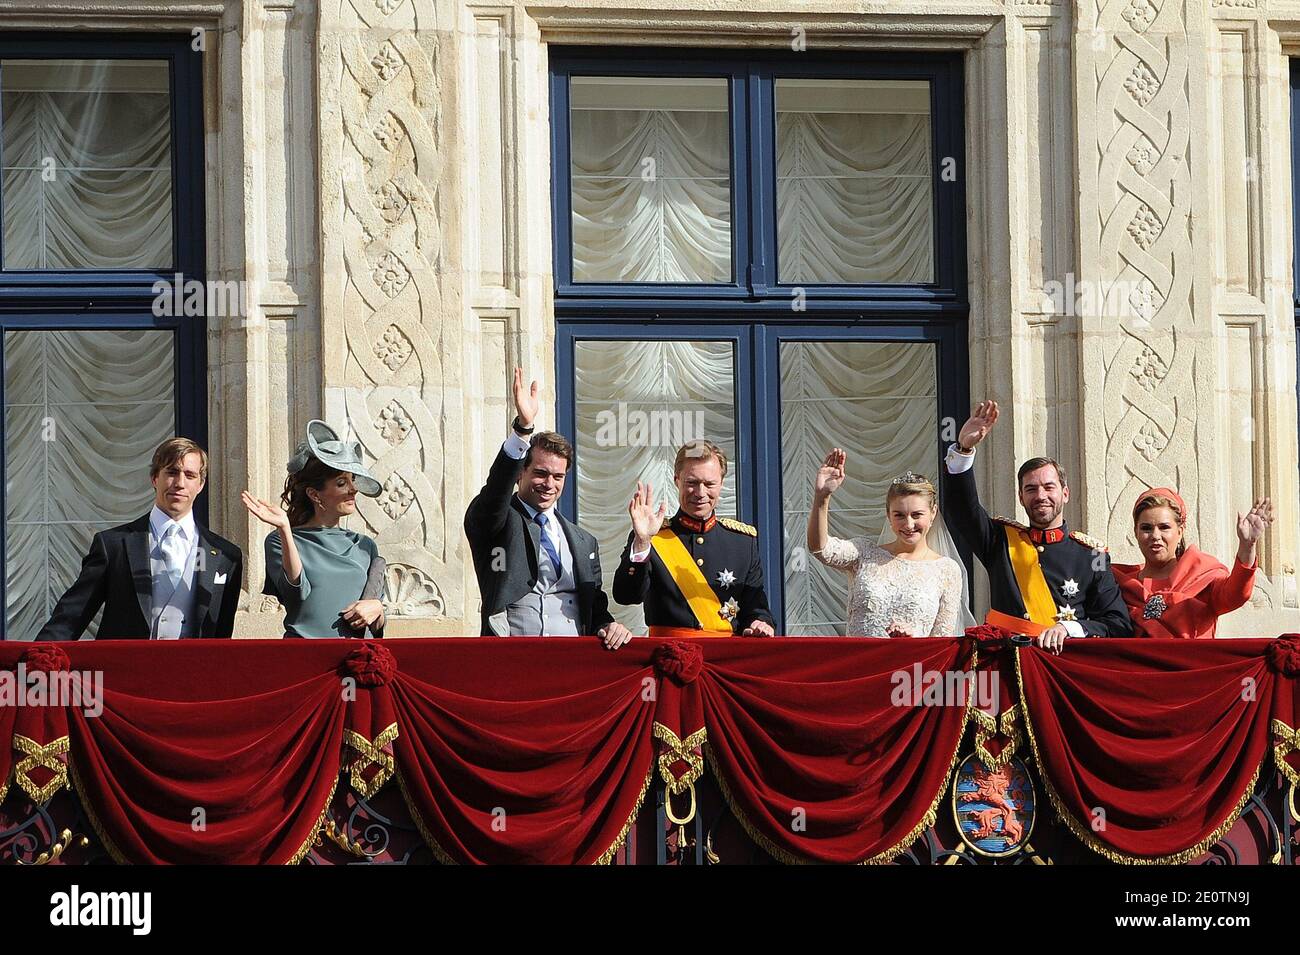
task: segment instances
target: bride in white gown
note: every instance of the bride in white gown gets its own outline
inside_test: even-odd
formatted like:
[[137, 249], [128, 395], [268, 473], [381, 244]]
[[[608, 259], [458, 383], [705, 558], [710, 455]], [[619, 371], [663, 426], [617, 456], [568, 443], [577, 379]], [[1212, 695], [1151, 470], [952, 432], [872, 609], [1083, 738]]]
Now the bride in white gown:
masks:
[[[929, 480], [910, 471], [893, 481], [886, 495], [886, 509], [893, 540], [879, 545], [862, 536], [847, 540], [828, 535], [829, 500], [845, 479], [845, 452], [837, 447], [828, 453], [816, 476], [807, 533], [808, 549], [824, 564], [851, 574], [846, 632], [848, 636], [897, 637], [959, 636], [975, 621], [965, 605], [965, 571], [938, 516], [936, 490]], [[941, 548], [931, 547], [931, 539], [943, 539]]]

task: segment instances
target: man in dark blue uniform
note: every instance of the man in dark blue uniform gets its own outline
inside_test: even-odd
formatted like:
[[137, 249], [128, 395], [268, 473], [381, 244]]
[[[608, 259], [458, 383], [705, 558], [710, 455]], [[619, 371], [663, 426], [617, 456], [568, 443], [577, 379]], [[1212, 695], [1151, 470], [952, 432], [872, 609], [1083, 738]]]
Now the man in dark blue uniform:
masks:
[[1067, 480], [1059, 465], [1049, 457], [1031, 458], [1018, 471], [1019, 498], [1029, 517], [1029, 526], [1004, 518], [991, 518], [979, 502], [972, 470], [976, 448], [996, 422], [1000, 412], [995, 401], [981, 401], [959, 433], [958, 442], [950, 447], [946, 460], [948, 474], [945, 516], [963, 537], [989, 573], [991, 610], [986, 622], [1037, 638], [1038, 645], [1059, 653], [1065, 638], [1091, 636], [1130, 637], [1135, 630], [1111, 568], [1104, 543], [1067, 527], [1062, 512], [1070, 497]]
[[613, 598], [622, 605], [643, 604], [650, 635], [657, 638], [727, 636], [773, 636], [774, 627], [765, 592], [755, 527], [714, 514], [727, 468], [726, 456], [717, 446], [705, 441], [694, 441], [677, 450], [673, 476], [679, 495], [679, 511], [665, 523], [666, 505], [654, 509], [652, 486], [640, 483], [628, 509], [634, 526], [612, 585]]

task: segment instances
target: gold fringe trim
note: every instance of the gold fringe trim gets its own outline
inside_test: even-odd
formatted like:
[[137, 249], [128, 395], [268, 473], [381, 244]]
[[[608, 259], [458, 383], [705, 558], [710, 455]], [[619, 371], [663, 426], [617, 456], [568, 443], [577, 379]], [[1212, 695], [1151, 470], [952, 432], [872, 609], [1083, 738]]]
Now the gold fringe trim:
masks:
[[738, 805], [723, 775], [717, 767], [717, 761], [711, 746], [706, 742], [704, 750], [711, 774], [716, 782], [732, 814], [740, 824], [751, 840], [776, 860], [786, 865], [800, 865], [813, 864], [812, 860], [794, 855], [776, 844], [753, 826]]
[[334, 779], [314, 826], [301, 846], [285, 864], [290, 865], [299, 864], [307, 855], [315, 845], [321, 844], [321, 832], [327, 818], [331, 804], [338, 786], [339, 771], [335, 770]]
[[[1008, 764], [1023, 743], [1023, 737], [1020, 730], [1018, 717], [1021, 706], [1017, 703], [1006, 710], [1002, 711], [996, 719], [977, 707], [971, 707], [971, 718], [977, 725], [974, 743], [976, 754], [989, 770], [996, 770]], [[986, 745], [990, 739], [998, 735], [1008, 738], [1009, 742], [995, 758], [989, 751]]]
[[1090, 849], [1112, 862], [1131, 865], [1180, 865], [1191, 861], [1222, 839], [1237, 821], [1246, 804], [1250, 799], [1260, 775], [1263, 762], [1257, 767], [1235, 806], [1220, 825], [1199, 842], [1174, 854], [1156, 857], [1138, 856], [1122, 852], [1107, 845], [1097, 838], [1094, 833], [1071, 815], [1044, 770], [1025, 699], [1020, 663], [1020, 649], [1015, 649], [1015, 663], [1017, 682], [1024, 714], [1024, 725], [1041, 780], [1055, 812], [1075, 837]]
[[1273, 749], [1274, 761], [1279, 771], [1290, 783], [1294, 787], [1300, 784], [1300, 772], [1287, 763], [1285, 757], [1291, 752], [1300, 750], [1300, 730], [1291, 727], [1281, 720], [1273, 719], [1270, 726], [1271, 732], [1276, 739]]
[[[67, 767], [75, 790], [80, 796], [81, 805], [100, 843], [117, 864], [124, 865], [132, 864], [117, 847], [107, 834], [105, 828], [85, 796], [86, 790], [80, 778], [74, 762], [69, 754]], [[313, 846], [319, 843], [321, 831], [337, 788], [339, 772], [336, 770], [333, 783], [311, 833], [286, 864], [291, 865], [300, 863], [310, 851]]]
[[74, 760], [69, 754], [68, 765], [68, 771], [82, 808], [98, 840], [110, 857], [119, 865], [128, 865], [132, 864], [123, 854], [109, 837], [101, 821], [86, 798], [86, 789], [80, 777]]
[[[43, 745], [15, 732], [12, 738], [13, 747], [26, 755], [14, 765], [11, 774], [19, 787], [36, 804], [44, 803], [61, 789], [67, 787], [68, 779], [66, 764], [57, 757], [69, 754], [70, 745], [69, 737], [65, 735]], [[28, 774], [34, 768], [44, 768], [54, 772], [54, 777], [43, 786], [38, 787]]]
[[[358, 755], [350, 764], [349, 782], [352, 789], [363, 799], [371, 799], [389, 780], [395, 771], [395, 759], [393, 755], [382, 750], [399, 736], [398, 724], [393, 722], [377, 735], [373, 742], [351, 729], [344, 731], [344, 745], [354, 750]], [[371, 765], [378, 766], [378, 772], [368, 780], [362, 774]]]
[[[460, 864], [448, 854], [429, 831], [425, 822], [417, 810], [402, 775], [399, 771], [395, 774], [408, 811], [422, 838], [440, 864], [448, 866]], [[647, 774], [628, 819], [621, 828], [613, 843], [591, 864], [596, 865], [606, 865], [612, 862], [613, 858], [622, 847], [635, 823], [637, 817], [641, 810], [653, 777], [653, 770], [649, 770]]]
[[395, 774], [401, 792], [411, 818], [424, 841], [440, 864], [449, 866], [460, 864], [451, 857], [433, 837], [418, 811], [405, 783], [402, 773], [398, 770]]
[[[679, 795], [687, 791], [702, 777], [704, 770], [704, 759], [693, 751], [705, 744], [707, 737], [706, 727], [701, 727], [688, 735], [683, 741], [671, 729], [656, 720], [653, 724], [653, 736], [666, 744], [668, 752], [659, 755], [657, 763], [660, 776], [671, 795]], [[682, 777], [678, 778], [671, 771], [672, 764], [678, 761], [688, 763], [689, 769]]]
[[643, 806], [644, 800], [649, 790], [654, 775], [653, 770], [648, 770], [645, 778], [631, 813], [610, 847], [594, 861], [592, 865], [607, 865], [611, 864], [615, 856], [623, 846]]
[[[880, 865], [889, 863], [908, 850], [924, 831], [937, 823], [938, 806], [950, 787], [953, 773], [959, 761], [961, 746], [968, 720], [974, 711], [972, 700], [968, 698], [962, 723], [956, 735], [954, 747], [941, 783], [929, 807], [915, 827], [897, 843], [859, 863], [861, 865]], [[710, 771], [733, 815], [752, 840], [776, 860], [785, 864], [798, 865], [817, 864], [815, 860], [797, 856], [781, 847], [755, 828], [738, 805], [726, 780], [719, 768], [716, 756], [711, 745], [704, 743], [704, 750]]]

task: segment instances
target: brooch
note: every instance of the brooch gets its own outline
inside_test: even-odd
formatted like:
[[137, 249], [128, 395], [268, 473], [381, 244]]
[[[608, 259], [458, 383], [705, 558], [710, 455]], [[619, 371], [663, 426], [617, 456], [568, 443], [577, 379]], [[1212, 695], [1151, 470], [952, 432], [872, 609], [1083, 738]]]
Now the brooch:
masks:
[[1145, 604], [1143, 611], [1143, 618], [1148, 620], [1153, 619], [1160, 619], [1168, 607], [1166, 600], [1162, 594], [1157, 593], [1152, 595]]
[[739, 606], [737, 600], [733, 597], [721, 606], [718, 613], [721, 618], [729, 622], [734, 620], [738, 614], [739, 610]]
[[1053, 618], [1057, 623], [1062, 623], [1068, 621], [1077, 621], [1076, 612], [1072, 606], [1068, 605], [1062, 607], [1058, 607], [1058, 611]]

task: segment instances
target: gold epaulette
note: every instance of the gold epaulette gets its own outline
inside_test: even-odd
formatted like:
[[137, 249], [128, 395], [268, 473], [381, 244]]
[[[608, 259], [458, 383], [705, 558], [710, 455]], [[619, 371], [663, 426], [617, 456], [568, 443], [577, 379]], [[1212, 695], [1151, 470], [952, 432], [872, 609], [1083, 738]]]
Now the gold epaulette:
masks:
[[754, 537], [758, 535], [755, 527], [733, 519], [723, 517], [719, 517], [718, 522], [728, 529]]
[[1103, 541], [1079, 531], [1071, 531], [1069, 536], [1077, 542], [1092, 549], [1104, 552], [1108, 552], [1108, 547]]
[[1011, 526], [1023, 531], [1027, 532], [1030, 528], [1026, 525], [1011, 519], [998, 516], [996, 516], [991, 519], [995, 522], [1005, 525]]

